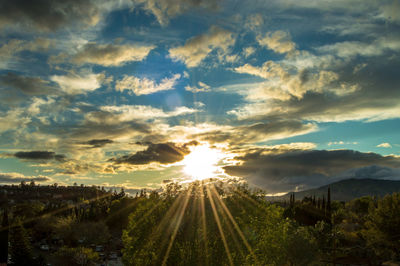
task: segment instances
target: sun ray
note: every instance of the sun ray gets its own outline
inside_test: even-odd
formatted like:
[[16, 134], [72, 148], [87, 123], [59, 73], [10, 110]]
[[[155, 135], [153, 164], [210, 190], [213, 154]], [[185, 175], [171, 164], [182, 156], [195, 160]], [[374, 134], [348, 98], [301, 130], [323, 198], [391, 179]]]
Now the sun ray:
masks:
[[184, 202], [180, 210], [178, 218], [176, 223], [175, 224], [174, 230], [172, 235], [165, 255], [163, 260], [162, 265], [166, 265], [167, 259], [168, 261], [169, 254], [171, 250], [173, 244], [182, 220], [184, 214], [190, 198], [191, 189], [193, 189], [190, 187], [187, 192], [185, 197]]
[[[92, 198], [85, 201], [73, 204], [70, 204], [66, 206], [55, 210], [51, 212], [40, 215], [36, 217], [26, 219], [22, 221], [22, 225], [28, 224], [36, 220], [38, 220], [60, 213], [64, 211], [69, 210], [76, 207], [79, 207], [88, 203], [89, 203], [102, 199], [109, 197], [111, 196], [107, 194], [105, 194], [100, 197], [98, 196]], [[14, 225], [15, 224], [10, 224], [9, 226], [2, 228], [0, 228], [0, 231], [8, 229], [13, 227]]]
[[209, 199], [214, 216], [215, 221], [216, 221], [219, 232], [228, 258], [229, 262], [230, 265], [233, 266], [233, 262], [232, 258], [224, 233], [222, 229], [221, 223], [216, 209], [215, 204], [212, 198], [211, 193], [209, 186], [206, 186], [207, 192], [209, 196]]
[[228, 216], [234, 227], [244, 243], [247, 249], [253, 257], [255, 259], [256, 265], [257, 263], [257, 259], [252, 249], [244, 235], [242, 231], [233, 217], [231, 213], [224, 202], [223, 201], [218, 195], [216, 191], [214, 186], [211, 187], [211, 188], [216, 195], [216, 197], [226, 214]]
[[230, 221], [222, 208], [222, 204], [221, 206], [219, 195], [218, 196], [217, 192], [213, 186], [211, 186], [211, 192], [213, 197], [219, 199], [216, 201], [215, 202], [218, 207], [219, 212], [221, 215], [224, 221], [228, 221], [225, 224], [229, 232], [232, 237], [235, 246], [242, 256], [244, 256], [244, 254], [239, 242], [238, 238], [236, 236], [235, 232], [230, 223]]
[[205, 207], [204, 196], [205, 198], [204, 191], [204, 184], [202, 183], [199, 187], [200, 200], [201, 218], [202, 222], [203, 238], [204, 245], [206, 257], [205, 259], [206, 261], [206, 265], [209, 265], [208, 258], [208, 254], [207, 235], [206, 216]]

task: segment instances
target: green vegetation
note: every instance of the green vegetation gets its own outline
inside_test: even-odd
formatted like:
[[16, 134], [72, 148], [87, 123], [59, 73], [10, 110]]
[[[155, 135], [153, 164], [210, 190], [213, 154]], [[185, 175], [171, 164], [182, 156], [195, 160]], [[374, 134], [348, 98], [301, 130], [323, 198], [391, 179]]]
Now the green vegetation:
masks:
[[[124, 265], [331, 265], [338, 264], [379, 265], [386, 261], [400, 262], [400, 194], [389, 194], [382, 198], [362, 197], [346, 202], [331, 201], [330, 189], [318, 199], [314, 196], [297, 199], [291, 193], [289, 202], [268, 202], [260, 191], [253, 191], [243, 184], [210, 180], [202, 182], [194, 182], [184, 186], [173, 183], [168, 184], [162, 192], [143, 192], [131, 198], [122, 191], [118, 193], [94, 187], [49, 187], [29, 186], [10, 189], [17, 200], [20, 192], [26, 199], [30, 193], [35, 200], [25, 200], [11, 204], [2, 203], [1, 224], [1, 244], [6, 247], [9, 240], [8, 258], [12, 265], [94, 265], [121, 258]], [[65, 196], [53, 198], [41, 196], [49, 190]]]

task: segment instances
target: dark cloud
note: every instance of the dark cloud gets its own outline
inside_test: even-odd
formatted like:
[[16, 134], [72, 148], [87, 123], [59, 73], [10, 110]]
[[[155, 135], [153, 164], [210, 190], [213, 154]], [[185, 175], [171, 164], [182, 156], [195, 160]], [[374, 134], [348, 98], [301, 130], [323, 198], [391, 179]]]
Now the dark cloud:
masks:
[[164, 164], [168, 164], [180, 161], [184, 158], [184, 156], [190, 153], [188, 146], [193, 145], [197, 145], [197, 142], [192, 142], [184, 144], [181, 146], [171, 142], [166, 143], [148, 144], [147, 150], [136, 152], [135, 154], [127, 155], [114, 159], [110, 160], [118, 164], [134, 164], [132, 165], [147, 164], [152, 162], [156, 162]]
[[370, 179], [376, 177], [383, 178], [392, 178], [393, 169], [400, 168], [400, 158], [393, 156], [384, 156], [374, 153], [366, 153], [350, 150], [301, 150], [283, 151], [263, 149], [257, 149], [242, 156], [234, 158], [242, 162], [240, 164], [224, 167], [227, 174], [244, 177], [255, 185], [260, 186], [271, 192], [279, 192], [299, 189], [299, 190], [326, 184], [340, 179], [349, 178], [365, 178], [369, 175]]
[[[67, 129], [58, 129], [53, 133], [58, 134], [66, 135], [67, 138], [87, 141], [88, 140], [98, 140], [109, 139], [109, 140], [123, 136], [133, 136], [139, 134], [146, 136], [152, 133], [151, 129], [151, 125], [142, 121], [135, 119], [124, 120], [122, 115], [100, 110], [92, 111], [93, 107], [79, 107], [80, 113], [85, 114], [85, 118], [83, 122]], [[52, 127], [46, 130], [54, 131]]]
[[31, 151], [27, 152], [18, 152], [14, 154], [15, 157], [19, 159], [30, 160], [53, 160], [62, 161], [66, 159], [66, 156], [64, 155], [54, 153], [56, 152], [42, 151]]
[[25, 176], [21, 174], [17, 173], [0, 173], [0, 183], [17, 183], [34, 181], [37, 182], [47, 182], [53, 180], [49, 178], [48, 177], [39, 175], [40, 176]]
[[30, 77], [24, 76], [9, 72], [9, 73], [0, 76], [0, 85], [9, 88], [14, 89], [20, 91], [25, 94], [30, 95], [44, 95], [49, 93], [53, 91], [54, 92], [53, 88], [49, 84], [49, 82], [38, 77]]
[[91, 147], [93, 148], [97, 148], [105, 146], [105, 145], [113, 143], [113, 141], [109, 139], [93, 139], [89, 141], [84, 143], [85, 144], [93, 146]]
[[70, 24], [75, 23], [81, 23], [84, 25], [93, 25], [97, 23], [101, 12], [96, 2], [89, 0], [66, 0], [62, 1], [44, 0], [37, 0], [33, 1], [27, 0], [14, 0], [10, 1], [6, 0], [0, 0], [0, 27], [8, 26], [33, 27], [40, 30], [47, 31], [53, 31]]
[[248, 125], [233, 127], [229, 129], [222, 129], [214, 130], [199, 134], [191, 135], [192, 138], [206, 141], [212, 143], [229, 143], [233, 145], [248, 143], [260, 142], [275, 139], [280, 139], [308, 133], [317, 129], [316, 125], [311, 123], [303, 123], [297, 120], [274, 120], [266, 122], [259, 122]]

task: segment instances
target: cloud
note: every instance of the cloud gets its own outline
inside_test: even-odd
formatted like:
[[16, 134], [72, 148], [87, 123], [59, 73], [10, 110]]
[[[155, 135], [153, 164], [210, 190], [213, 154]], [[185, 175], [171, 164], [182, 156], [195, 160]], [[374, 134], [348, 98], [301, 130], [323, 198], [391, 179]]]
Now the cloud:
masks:
[[9, 130], [20, 130], [24, 129], [29, 122], [31, 122], [31, 118], [25, 115], [23, 110], [19, 108], [15, 108], [17, 109], [12, 109], [6, 112], [0, 112], [0, 133], [5, 132]]
[[247, 19], [245, 23], [245, 27], [246, 27], [249, 29], [254, 31], [260, 28], [264, 23], [264, 19], [262, 15], [258, 13], [259, 14], [250, 15]]
[[36, 38], [36, 39], [28, 41], [29, 40], [13, 39], [9, 40], [0, 47], [0, 69], [5, 69], [9, 70], [19, 64], [25, 64], [26, 62], [25, 58], [19, 57], [18, 54], [24, 51], [37, 52], [46, 52], [55, 45], [55, 41], [51, 39], [43, 38]]
[[395, 0], [390, 3], [385, 5], [381, 5], [380, 9], [381, 11], [381, 13], [379, 17], [382, 17], [389, 21], [396, 22], [394, 23], [399, 23], [400, 21], [400, 2], [397, 0]]
[[268, 79], [278, 77], [283, 80], [287, 80], [289, 78], [289, 74], [284, 70], [280, 64], [270, 60], [266, 62], [260, 67], [256, 67], [249, 64], [245, 64], [245, 65], [234, 68], [234, 71], [238, 73], [242, 73], [262, 77], [260, 78]]
[[101, 11], [99, 3], [96, 1], [84, 0], [69, 0], [63, 1], [41, 0], [33, 2], [29, 0], [15, 0], [11, 1], [0, 1], [0, 28], [8, 27], [33, 28], [42, 31], [54, 31], [66, 25], [75, 24], [82, 24], [88, 26], [92, 26], [98, 23], [101, 15]]
[[216, 50], [220, 53], [220, 57], [224, 57], [228, 52], [229, 48], [234, 44], [235, 40], [232, 33], [229, 31], [216, 26], [211, 26], [208, 32], [204, 34], [196, 36], [186, 41], [185, 45], [178, 47], [169, 49], [169, 54], [174, 60], [178, 60], [183, 62], [189, 67], [195, 67], [199, 65], [210, 53]]
[[117, 81], [116, 86], [116, 90], [121, 91], [121, 92], [125, 90], [132, 91], [136, 95], [146, 95], [154, 93], [161, 91], [172, 90], [176, 84], [177, 80], [181, 78], [181, 74], [175, 74], [171, 77], [162, 79], [160, 83], [156, 85], [155, 81], [145, 78], [140, 79], [134, 76], [125, 75], [122, 80]]
[[339, 57], [347, 59], [358, 56], [369, 57], [380, 56], [388, 52], [400, 51], [400, 39], [397, 37], [380, 37], [372, 42], [353, 41], [349, 41], [339, 42], [319, 47], [316, 49], [320, 52], [331, 53]]
[[85, 73], [79, 74], [71, 73], [66, 75], [54, 75], [50, 77], [51, 81], [52, 81], [58, 84], [61, 90], [67, 94], [82, 94], [93, 91], [101, 87], [103, 82], [107, 80], [106, 79], [105, 74], [101, 73], [97, 74], [93, 73]]
[[166, 143], [160, 143], [156, 144], [150, 143], [146, 150], [136, 152], [135, 154], [127, 155], [117, 158], [111, 159], [114, 163], [119, 164], [134, 164], [132, 165], [148, 164], [154, 162], [165, 164], [169, 164], [177, 162], [183, 160], [184, 156], [190, 153], [188, 146], [192, 145], [196, 145], [198, 143], [189, 143], [180, 145], [170, 142]]
[[170, 18], [174, 17], [185, 12], [193, 10], [195, 8], [204, 8], [209, 10], [213, 10], [217, 9], [218, 5], [218, 1], [214, 0], [153, 0], [135, 0], [134, 2], [141, 6], [142, 8], [151, 12], [156, 18], [159, 23], [164, 26], [169, 23]]
[[274, 32], [268, 32], [263, 36], [260, 35], [256, 37], [258, 42], [261, 46], [265, 46], [269, 49], [275, 51], [273, 52], [284, 54], [282, 53], [287, 53], [295, 51], [296, 47], [295, 43], [291, 41], [290, 35], [286, 32], [282, 31], [276, 31]]
[[40, 176], [26, 176], [22, 174], [13, 172], [15, 173], [0, 173], [0, 183], [9, 183], [14, 184], [24, 182], [28, 182], [32, 181], [37, 182], [48, 182], [52, 181], [52, 179], [46, 176], [38, 175]]
[[[156, 47], [154, 46], [125, 45], [107, 44], [98, 44], [93, 42], [89, 42], [82, 47], [76, 54], [72, 56], [71, 62], [79, 65], [88, 64], [94, 64], [106, 66], [119, 66], [125, 63], [133, 61], [141, 61], [146, 58], [150, 51]], [[65, 57], [65, 55], [61, 54], [61, 57]]]
[[257, 50], [253, 47], [248, 47], [244, 48], [242, 53], [243, 53], [246, 58], [252, 55]]
[[12, 155], [15, 157], [19, 159], [28, 160], [51, 160], [64, 161], [66, 158], [66, 156], [61, 154], [56, 154], [55, 152], [43, 151], [33, 151], [25, 152], [21, 151], [14, 154]]
[[356, 145], [359, 143], [357, 142], [352, 142], [336, 141], [332, 141], [328, 143], [328, 146], [337, 145]]
[[111, 124], [122, 122], [132, 121], [137, 120], [142, 120], [146, 121], [150, 119], [165, 118], [194, 113], [198, 111], [197, 110], [184, 107], [178, 107], [172, 111], [166, 112], [161, 109], [149, 106], [143, 105], [121, 105], [119, 106], [104, 106], [100, 107], [100, 111], [96, 111], [89, 113], [85, 116], [86, 120], [98, 123]]
[[0, 47], [0, 57], [3, 58], [9, 57], [16, 53], [23, 51], [46, 51], [55, 44], [54, 40], [43, 38], [37, 38], [31, 41], [16, 39], [11, 39]]
[[319, 56], [315, 56], [309, 52], [297, 51], [297, 53], [280, 61], [267, 61], [260, 67], [247, 64], [233, 68], [235, 72], [253, 75], [264, 78], [263, 82], [248, 84], [243, 87], [237, 85], [239, 93], [245, 96], [246, 103], [228, 112], [241, 120], [245, 119], [254, 120], [295, 119], [319, 122], [340, 122], [352, 120], [359, 120], [369, 122], [394, 118], [398, 118], [400, 113], [400, 102], [393, 100], [400, 97], [399, 91], [395, 84], [399, 82], [398, 76], [394, 75], [393, 70], [397, 68], [398, 58], [396, 54], [384, 52], [390, 59], [386, 60], [382, 57], [375, 57], [372, 63], [369, 58], [362, 59], [355, 57], [350, 57], [345, 60], [339, 59], [327, 52]]
[[185, 87], [185, 90], [188, 91], [195, 93], [202, 92], [206, 92], [210, 91], [210, 86], [200, 81], [198, 82], [198, 86], [189, 86], [189, 85]]
[[138, 140], [145, 139], [153, 141], [157, 141], [160, 139], [167, 141], [174, 138], [169, 138], [167, 130], [171, 127], [165, 123], [166, 119], [179, 116], [192, 114], [200, 110], [189, 108], [184, 106], [178, 107], [170, 111], [165, 111], [159, 108], [143, 105], [122, 105], [118, 106], [112, 105], [108, 105], [89, 110], [84, 108], [75, 111], [83, 115], [83, 119], [80, 123], [76, 123], [74, 127], [65, 129], [63, 136], [65, 139], [74, 140], [71, 144], [87, 142], [94, 139], [107, 139], [115, 141], [115, 144], [123, 149], [127, 149], [120, 143], [132, 142], [132, 139]]
[[104, 147], [105, 145], [113, 143], [113, 141], [109, 139], [94, 139], [90, 140], [82, 144], [91, 145], [92, 147], [90, 148], [97, 148]]
[[191, 138], [209, 142], [212, 143], [228, 143], [232, 145], [237, 145], [268, 141], [276, 139], [281, 139], [309, 133], [315, 131], [317, 128], [315, 124], [309, 123], [303, 123], [297, 120], [277, 120], [275, 121], [254, 123], [249, 125], [235, 126], [237, 127], [227, 126], [223, 126], [215, 128], [209, 127], [209, 130], [203, 131], [203, 132], [191, 135]]
[[49, 83], [49, 81], [42, 79], [38, 77], [34, 77], [24, 76], [10, 72], [0, 76], [0, 85], [16, 90], [20, 91], [27, 95], [44, 95], [48, 94], [52, 91], [54, 94], [54, 89]]
[[393, 156], [384, 156], [374, 153], [365, 153], [349, 150], [289, 150], [279, 151], [281, 150], [261, 149], [251, 151], [233, 159], [241, 161], [236, 165], [228, 166], [224, 167], [227, 174], [231, 175], [244, 177], [254, 184], [262, 187], [273, 193], [280, 192], [284, 192], [300, 188], [304, 189], [322, 185], [346, 178], [354, 178], [354, 174], [350, 175], [349, 172], [356, 172], [359, 168], [376, 166], [383, 167], [387, 167], [395, 169], [400, 167], [400, 158]]
[[375, 147], [388, 148], [392, 148], [391, 144], [389, 143], [382, 143], [380, 144]]

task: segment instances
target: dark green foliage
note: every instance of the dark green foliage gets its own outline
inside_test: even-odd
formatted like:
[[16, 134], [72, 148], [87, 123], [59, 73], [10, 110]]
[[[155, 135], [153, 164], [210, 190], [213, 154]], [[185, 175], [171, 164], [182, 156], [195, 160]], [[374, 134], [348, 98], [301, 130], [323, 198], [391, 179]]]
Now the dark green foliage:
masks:
[[30, 243], [25, 229], [19, 220], [16, 225], [12, 226], [10, 232], [10, 253], [12, 265], [35, 265], [35, 262], [33, 258], [32, 247]]
[[312, 233], [308, 229], [300, 227], [289, 220], [283, 218], [283, 208], [266, 203], [261, 196], [251, 192], [247, 187], [238, 185], [228, 186], [217, 183], [206, 184], [194, 183], [185, 189], [179, 190], [171, 184], [165, 195], [152, 195], [148, 198], [144, 198], [139, 202], [135, 211], [129, 218], [129, 224], [123, 235], [123, 239], [125, 246], [123, 259], [126, 265], [160, 265], [164, 263], [170, 265], [282, 265], [290, 263], [294, 265], [305, 265], [318, 256], [318, 250]]
[[6, 208], [5, 210], [4, 208], [2, 221], [0, 229], [0, 264], [3, 263], [7, 263], [8, 253], [8, 237], [9, 229], [8, 212]]
[[[245, 184], [223, 182], [212, 180], [203, 183], [197, 182], [185, 185], [172, 183], [167, 185], [162, 193], [141, 191], [136, 197], [129, 197], [123, 192], [106, 192], [95, 187], [74, 186], [79, 195], [72, 203], [56, 199], [46, 200], [45, 204], [39, 200], [19, 202], [8, 208], [10, 215], [3, 212], [2, 228], [11, 228], [8, 235], [5, 230], [0, 231], [3, 246], [2, 251], [7, 250], [6, 239], [9, 234], [10, 252], [14, 265], [45, 265], [47, 261], [55, 265], [93, 265], [99, 261], [99, 254], [93, 251], [96, 245], [104, 246], [104, 253], [117, 252], [122, 248], [121, 233], [123, 241], [123, 260], [126, 265], [321, 265], [333, 264], [379, 265], [386, 261], [400, 261], [400, 194], [389, 195], [384, 198], [364, 197], [345, 203], [331, 200], [336, 197], [334, 190], [327, 187], [324, 194], [305, 196], [302, 200], [297, 193], [290, 193], [288, 203], [268, 203], [261, 191], [252, 191]], [[34, 185], [18, 187], [24, 197], [31, 192], [36, 196], [41, 187]], [[49, 244], [51, 250], [39, 253], [39, 243]], [[70, 192], [71, 188], [55, 187], [51, 186], [44, 189]], [[33, 252], [31, 243], [38, 249]], [[10, 227], [6, 226], [9, 217]]]
[[76, 266], [80, 265], [83, 266], [87, 266], [96, 265], [97, 262], [99, 262], [99, 255], [91, 249], [82, 247], [72, 248], [67, 247], [63, 247], [57, 251], [55, 255], [56, 262], [57, 264], [55, 265], [64, 266]]
[[369, 214], [365, 226], [367, 228], [363, 231], [363, 235], [367, 241], [367, 245], [373, 249], [379, 258], [390, 260], [400, 260], [400, 193], [395, 193], [392, 195], [388, 195], [378, 201], [376, 208], [369, 208]]

